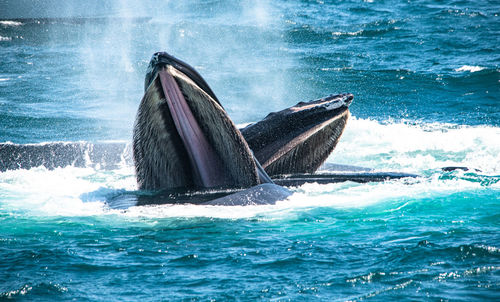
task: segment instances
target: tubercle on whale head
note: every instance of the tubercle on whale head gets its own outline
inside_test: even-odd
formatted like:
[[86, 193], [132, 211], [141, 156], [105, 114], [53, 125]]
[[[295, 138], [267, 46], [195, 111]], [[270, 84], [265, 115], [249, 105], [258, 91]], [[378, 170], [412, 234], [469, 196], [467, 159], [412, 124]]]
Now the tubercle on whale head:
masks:
[[354, 97], [351, 93], [345, 93], [343, 94], [334, 94], [324, 97], [320, 99], [307, 102], [300, 102], [296, 105], [290, 108], [291, 110], [296, 112], [305, 110], [310, 109], [315, 107], [319, 108], [323, 108], [327, 110], [332, 110], [337, 109], [343, 106], [348, 108]]
[[[299, 113], [304, 114], [308, 112], [330, 111], [338, 109], [347, 109], [353, 100], [354, 96], [349, 93], [344, 93], [342, 94], [332, 94], [328, 96], [319, 99], [306, 102], [300, 102], [296, 104], [296, 105], [278, 112], [276, 113], [286, 114]], [[271, 115], [275, 113], [271, 113]]]
[[264, 133], [266, 132], [265, 128], [279, 129], [283, 127], [283, 131], [288, 132], [292, 131], [295, 128], [301, 128], [297, 131], [302, 131], [307, 128], [323, 122], [333, 117], [342, 115], [349, 110], [349, 107], [355, 97], [349, 93], [343, 93], [341, 94], [334, 94], [318, 99], [306, 102], [300, 102], [293, 106], [277, 112], [273, 112], [267, 115], [263, 120], [256, 124], [252, 124], [247, 127], [252, 128], [257, 128]]

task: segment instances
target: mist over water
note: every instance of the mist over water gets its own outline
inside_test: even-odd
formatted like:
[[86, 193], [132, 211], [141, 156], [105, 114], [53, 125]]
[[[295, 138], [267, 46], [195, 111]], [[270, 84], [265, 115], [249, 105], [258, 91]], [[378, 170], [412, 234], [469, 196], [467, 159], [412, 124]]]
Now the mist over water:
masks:
[[[131, 141], [132, 124], [143, 92], [146, 67], [154, 51], [166, 51], [195, 67], [209, 84], [237, 125], [253, 122], [293, 104], [340, 92], [354, 93], [351, 115], [341, 141], [319, 172], [329, 172], [329, 163], [364, 166], [380, 171], [400, 171], [419, 174], [419, 178], [362, 184], [350, 182], [326, 185], [310, 184], [292, 189], [293, 196], [274, 205], [238, 207], [176, 205], [113, 207], [113, 202], [137, 191], [133, 166], [124, 161], [111, 170], [88, 160], [86, 167], [37, 168], [0, 171], [0, 299], [53, 300], [211, 300], [398, 300], [403, 299], [498, 300], [500, 290], [499, 216], [500, 168], [500, 80], [499, 59], [500, 5], [494, 1], [456, 2], [343, 1], [339, 3], [316, 1], [46, 1], [0, 2], [0, 142], [35, 143], [62, 141]], [[442, 171], [445, 166], [471, 167], [469, 171]]]

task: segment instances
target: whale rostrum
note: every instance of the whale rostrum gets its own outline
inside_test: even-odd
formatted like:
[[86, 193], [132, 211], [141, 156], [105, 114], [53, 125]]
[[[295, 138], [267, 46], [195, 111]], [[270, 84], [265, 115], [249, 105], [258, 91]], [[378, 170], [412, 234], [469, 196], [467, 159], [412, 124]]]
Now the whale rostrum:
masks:
[[270, 176], [299, 173], [313, 173], [321, 166], [331, 153], [337, 144], [345, 128], [349, 115], [348, 107], [353, 99], [352, 94], [339, 94], [308, 102], [301, 102], [294, 106], [271, 114], [261, 121], [241, 129], [243, 135], [256, 157]]

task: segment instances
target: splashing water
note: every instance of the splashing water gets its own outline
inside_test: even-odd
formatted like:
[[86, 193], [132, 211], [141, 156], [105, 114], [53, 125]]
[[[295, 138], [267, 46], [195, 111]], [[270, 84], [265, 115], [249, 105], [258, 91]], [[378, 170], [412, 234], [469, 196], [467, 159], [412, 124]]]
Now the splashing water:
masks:
[[[12, 141], [19, 144], [64, 141], [94, 142], [112, 140], [129, 143], [136, 109], [143, 93], [143, 77], [151, 54], [164, 50], [192, 64], [208, 82], [234, 121], [241, 124], [263, 119], [269, 112], [332, 93], [350, 92], [355, 95], [351, 116], [340, 142], [322, 170], [328, 171], [330, 163], [362, 166], [381, 171], [402, 171], [421, 175], [416, 178], [361, 184], [349, 182], [325, 185], [309, 184], [292, 189], [294, 195], [274, 205], [235, 207], [183, 205], [136, 206], [116, 210], [109, 202], [138, 190], [131, 162], [108, 163], [92, 162], [90, 157], [82, 164], [52, 169], [36, 168], [0, 171], [0, 298], [35, 300], [342, 300], [389, 299], [498, 300], [500, 277], [499, 229], [500, 132], [498, 39], [492, 33], [499, 31], [498, 12], [500, 7], [488, 0], [469, 3], [452, 1], [408, 3], [393, 1], [347, 1], [331, 4], [320, 1], [161, 1], [67, 1], [63, 3], [27, 1], [0, 3], [0, 142]], [[445, 166], [468, 167], [472, 170], [442, 171]]]

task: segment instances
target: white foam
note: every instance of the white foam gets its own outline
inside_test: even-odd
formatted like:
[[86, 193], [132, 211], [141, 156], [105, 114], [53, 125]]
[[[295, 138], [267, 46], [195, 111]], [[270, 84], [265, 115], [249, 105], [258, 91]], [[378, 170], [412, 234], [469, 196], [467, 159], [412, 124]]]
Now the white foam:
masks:
[[0, 41], [11, 41], [12, 39], [13, 38], [9, 37], [0, 36]]
[[479, 169], [486, 173], [495, 174], [500, 173], [500, 128], [491, 126], [469, 126], [435, 123], [409, 123], [405, 122], [383, 123], [367, 119], [358, 119], [351, 116], [344, 133], [328, 162], [343, 164], [364, 166], [381, 170], [393, 170], [418, 173], [432, 169], [439, 169], [446, 166], [464, 166]]
[[0, 204], [6, 206], [15, 211], [19, 210], [32, 215], [78, 216], [97, 215], [105, 213], [107, 209], [104, 196], [95, 198], [87, 203], [82, 196], [105, 188], [111, 189], [137, 190], [133, 167], [126, 167], [111, 172], [96, 170], [92, 168], [82, 168], [68, 167], [49, 170], [43, 167], [26, 170], [12, 170], [0, 173]]
[[0, 25], [7, 26], [15, 27], [16, 26], [20, 26], [24, 24], [21, 22], [9, 20], [1, 20], [0, 23]]
[[485, 67], [477, 66], [464, 65], [461, 67], [454, 70], [457, 72], [467, 72], [465, 71], [473, 72], [477, 72], [482, 70], [486, 68]]
[[320, 68], [321, 71], [338, 71], [349, 70], [353, 68], [351, 66], [347, 66], [345, 67], [330, 67]]
[[[280, 201], [275, 205], [235, 206], [203, 206], [190, 204], [176, 205], [135, 206], [125, 210], [110, 210], [105, 202], [106, 196], [98, 191], [129, 190], [136, 190], [135, 178], [132, 171], [127, 168], [110, 172], [99, 171], [89, 168], [78, 168], [68, 167], [50, 171], [43, 168], [9, 171], [0, 174], [0, 207], [3, 211], [20, 212], [24, 215], [41, 216], [96, 216], [109, 215], [131, 219], [145, 219], [150, 222], [160, 218], [185, 217], [201, 217], [231, 219], [257, 218], [264, 220], [289, 219], [302, 212], [321, 207], [340, 209], [365, 207], [380, 203], [387, 203], [386, 207], [388, 211], [398, 210], [414, 200], [429, 197], [442, 196], [456, 192], [481, 189], [481, 184], [460, 179], [440, 180], [438, 175], [410, 180], [401, 180], [378, 183], [360, 184], [349, 182], [325, 185], [309, 184], [294, 189], [295, 193], [286, 200]], [[400, 203], [406, 200], [405, 205]]]
[[[349, 182], [324, 185], [310, 184], [294, 189], [295, 194], [275, 205], [251, 206], [233, 206], [165, 205], [131, 207], [125, 210], [111, 210], [106, 203], [107, 193], [118, 194], [123, 190], [130, 191], [137, 190], [133, 166], [127, 166], [111, 171], [88, 168], [69, 167], [52, 170], [41, 168], [0, 172], [0, 211], [25, 215], [65, 216], [110, 215], [127, 219], [145, 219], [149, 223], [159, 218], [172, 217], [205, 217], [230, 219], [253, 218], [268, 220], [287, 219], [299, 213], [320, 207], [340, 209], [368, 207], [377, 204], [383, 204], [387, 211], [396, 211], [417, 200], [473, 190], [484, 190], [484, 184], [477, 180], [469, 181], [464, 172], [457, 172], [457, 177], [443, 178], [440, 168], [448, 165], [467, 166], [484, 170], [480, 174], [490, 173], [496, 175], [500, 174], [500, 128], [488, 126], [466, 126], [431, 123], [384, 123], [352, 117], [341, 140], [329, 161], [339, 163], [372, 167], [381, 170], [391, 170], [413, 172], [425, 175], [421, 178], [375, 183], [360, 184]], [[500, 190], [500, 182], [488, 184], [490, 189]]]
[[359, 35], [363, 33], [363, 30], [357, 30], [359, 31], [351, 32], [332, 32], [332, 35], [335, 36], [341, 36], [345, 35], [350, 36], [355, 36]]

